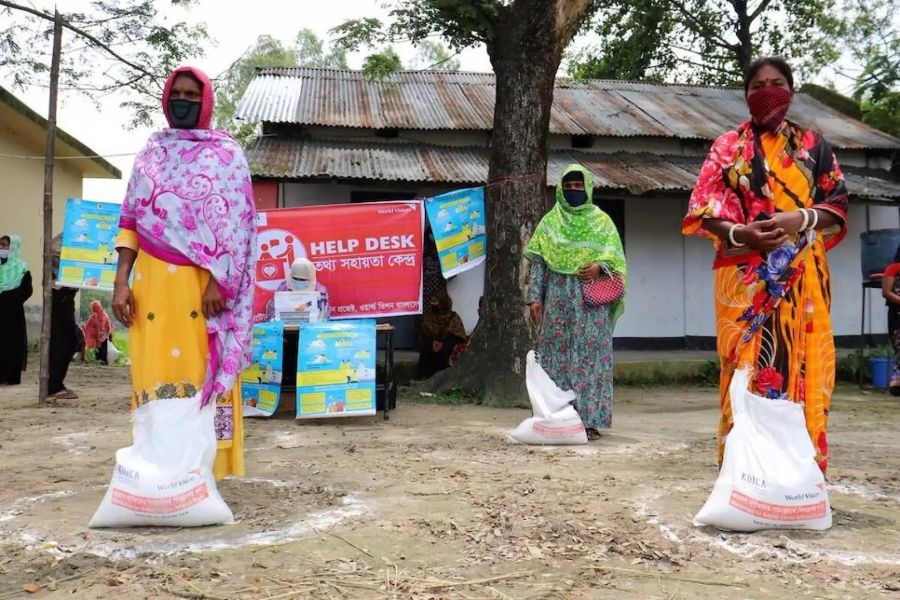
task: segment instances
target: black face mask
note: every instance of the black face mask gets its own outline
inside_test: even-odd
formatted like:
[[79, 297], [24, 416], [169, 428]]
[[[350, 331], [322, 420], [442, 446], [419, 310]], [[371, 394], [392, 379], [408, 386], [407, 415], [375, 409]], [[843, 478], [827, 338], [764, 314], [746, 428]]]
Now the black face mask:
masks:
[[168, 109], [172, 127], [180, 129], [195, 129], [199, 121], [201, 106], [201, 102], [185, 99], [170, 99], [168, 103]]
[[579, 207], [586, 203], [587, 199], [587, 192], [584, 190], [563, 190], [563, 195], [567, 203], [572, 207]]

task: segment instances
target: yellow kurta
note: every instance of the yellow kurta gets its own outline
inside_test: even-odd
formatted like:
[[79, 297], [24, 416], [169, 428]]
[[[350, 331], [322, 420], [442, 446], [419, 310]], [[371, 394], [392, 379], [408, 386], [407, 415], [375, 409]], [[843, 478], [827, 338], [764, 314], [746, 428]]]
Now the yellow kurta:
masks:
[[[139, 252], [133, 270], [133, 292], [135, 300], [135, 316], [129, 331], [133, 395], [132, 409], [159, 398], [191, 398], [202, 389], [208, 367], [209, 341], [202, 309], [202, 297], [212, 275], [200, 267], [173, 265], [138, 250], [137, 233], [123, 228], [116, 241], [117, 247], [127, 247]], [[227, 395], [218, 398], [216, 409], [216, 430], [218, 446], [214, 470], [217, 481], [228, 475], [244, 475], [242, 405], [238, 383]]]

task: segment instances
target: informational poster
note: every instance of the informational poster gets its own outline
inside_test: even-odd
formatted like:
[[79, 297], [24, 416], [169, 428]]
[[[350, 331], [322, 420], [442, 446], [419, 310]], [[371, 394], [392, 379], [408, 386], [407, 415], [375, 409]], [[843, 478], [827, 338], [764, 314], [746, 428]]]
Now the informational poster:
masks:
[[283, 366], [283, 323], [279, 321], [256, 324], [251, 331], [251, 346], [252, 364], [241, 374], [241, 390], [243, 402], [243, 413], [245, 417], [268, 417], [276, 412], [280, 401]]
[[372, 415], [376, 414], [376, 321], [369, 319], [301, 324], [299, 334], [296, 401], [298, 419], [308, 418]]
[[118, 257], [115, 245], [121, 209], [121, 204], [69, 198], [66, 207], [59, 269], [57, 283], [72, 288], [89, 288], [107, 290], [112, 290], [115, 279]]
[[287, 289], [287, 275], [293, 261], [304, 256], [313, 262], [317, 271], [317, 281], [327, 288], [331, 319], [368, 318], [420, 314], [422, 310], [422, 267], [424, 212], [421, 201], [403, 201], [320, 206], [260, 211], [257, 216], [258, 236], [257, 287], [254, 298], [254, 323], [269, 320], [274, 314], [273, 293]]
[[448, 278], [468, 270], [484, 262], [486, 249], [486, 232], [484, 187], [458, 190], [430, 198], [426, 202], [426, 209], [438, 252], [443, 276]]

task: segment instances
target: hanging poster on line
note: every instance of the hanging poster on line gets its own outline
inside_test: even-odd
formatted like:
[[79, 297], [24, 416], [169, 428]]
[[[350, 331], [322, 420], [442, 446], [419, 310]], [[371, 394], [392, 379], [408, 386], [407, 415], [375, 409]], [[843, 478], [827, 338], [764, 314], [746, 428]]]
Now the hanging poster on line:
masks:
[[484, 262], [486, 247], [486, 229], [484, 195], [484, 187], [458, 190], [427, 199], [426, 204], [427, 214], [438, 252], [443, 276], [448, 278], [471, 269]]
[[307, 258], [315, 265], [318, 283], [327, 288], [331, 319], [368, 318], [422, 314], [422, 264], [424, 213], [421, 201], [361, 203], [268, 210], [257, 213], [257, 278], [253, 312], [254, 323], [274, 318], [274, 292], [288, 290], [287, 278], [292, 263], [298, 258]]
[[243, 413], [245, 417], [268, 417], [276, 412], [280, 401], [283, 366], [283, 323], [279, 321], [256, 324], [251, 331], [251, 365], [241, 373], [241, 390], [243, 405]]
[[69, 198], [66, 207], [59, 268], [57, 283], [67, 287], [112, 290], [115, 279], [118, 258], [115, 245], [121, 209], [121, 204]]
[[301, 324], [299, 336], [296, 401], [298, 419], [308, 418], [372, 415], [376, 414], [376, 321], [369, 319], [354, 320]]

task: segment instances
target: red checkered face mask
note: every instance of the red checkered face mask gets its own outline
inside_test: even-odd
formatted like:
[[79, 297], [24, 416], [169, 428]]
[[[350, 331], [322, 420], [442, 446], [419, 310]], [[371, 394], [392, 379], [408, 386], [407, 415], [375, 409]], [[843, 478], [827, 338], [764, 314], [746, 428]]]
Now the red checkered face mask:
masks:
[[772, 86], [767, 86], [751, 92], [747, 99], [749, 110], [754, 122], [772, 131], [777, 130], [784, 120], [793, 96], [792, 91], [784, 87]]

